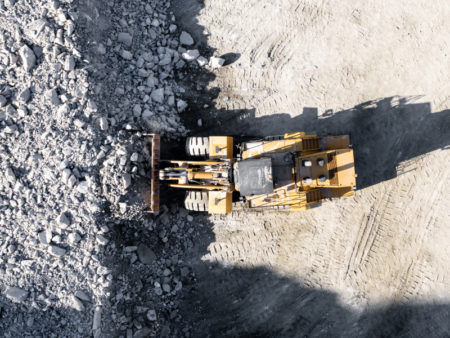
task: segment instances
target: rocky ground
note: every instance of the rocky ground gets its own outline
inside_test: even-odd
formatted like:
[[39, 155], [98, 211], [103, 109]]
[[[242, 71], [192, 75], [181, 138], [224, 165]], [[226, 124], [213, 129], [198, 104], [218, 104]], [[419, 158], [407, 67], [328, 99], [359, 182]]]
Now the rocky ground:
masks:
[[183, 252], [192, 247], [195, 235], [192, 216], [177, 206], [165, 206], [157, 219], [142, 212], [142, 203], [128, 196], [148, 175], [141, 134], [147, 132], [159, 133], [172, 141], [187, 135], [178, 115], [188, 106], [182, 98], [184, 89], [177, 84], [187, 70], [187, 62], [193, 70], [207, 65], [209, 60], [200, 56], [198, 50], [189, 48], [195, 43], [191, 36], [178, 28], [168, 1], [8, 1], [1, 1], [0, 14], [0, 215], [1, 234], [0, 287], [0, 331], [4, 337], [31, 336], [122, 336], [145, 337], [149, 335], [176, 336], [189, 335], [189, 326], [183, 323], [177, 309], [178, 293], [194, 277], [183, 261]]
[[[448, 210], [449, 141], [448, 50], [448, 7], [440, 0], [431, 6], [425, 1], [402, 2], [384, 1], [380, 9], [344, 1], [338, 10], [328, 0], [320, 3], [288, 1], [278, 5], [265, 1], [175, 1], [2, 0], [0, 6], [0, 333], [5, 337], [30, 336], [34, 337], [261, 336], [449, 336], [449, 309]], [[186, 212], [176, 195], [162, 191], [162, 212], [156, 217], [143, 212], [142, 191], [146, 187], [149, 170], [142, 137], [146, 132], [162, 134], [164, 155], [176, 156], [186, 134], [272, 134], [299, 130], [352, 134], [361, 189], [354, 199], [335, 202], [299, 215], [234, 213], [226, 217], [209, 217]]]

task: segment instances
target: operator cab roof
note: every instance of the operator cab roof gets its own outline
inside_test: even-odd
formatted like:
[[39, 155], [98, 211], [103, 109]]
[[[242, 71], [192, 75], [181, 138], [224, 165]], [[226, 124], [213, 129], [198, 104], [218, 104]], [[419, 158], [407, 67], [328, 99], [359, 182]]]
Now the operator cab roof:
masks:
[[244, 196], [267, 194], [273, 193], [274, 187], [272, 172], [272, 159], [268, 157], [269, 158], [247, 159], [238, 162], [236, 171], [240, 194]]

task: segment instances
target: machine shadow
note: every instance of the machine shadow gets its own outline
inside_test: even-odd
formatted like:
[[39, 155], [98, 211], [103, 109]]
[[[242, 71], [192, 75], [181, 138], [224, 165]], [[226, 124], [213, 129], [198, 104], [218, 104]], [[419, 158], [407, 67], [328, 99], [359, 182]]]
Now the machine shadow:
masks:
[[356, 171], [358, 175], [356, 186], [360, 189], [394, 178], [403, 173], [403, 169], [409, 160], [435, 150], [447, 148], [450, 144], [450, 109], [439, 112], [431, 112], [431, 103], [414, 103], [415, 97], [399, 97], [395, 96], [370, 101], [357, 105], [351, 109], [335, 112], [329, 111], [319, 117], [317, 108], [304, 108], [302, 114], [292, 117], [288, 114], [276, 114], [268, 116], [256, 117], [255, 110], [227, 111], [216, 111], [216, 127], [207, 122], [205, 127], [195, 131], [205, 134], [206, 130], [210, 134], [218, 133], [236, 136], [260, 136], [281, 135], [287, 132], [301, 131], [316, 133], [320, 136], [346, 134], [350, 134], [352, 144], [354, 148]]
[[217, 263], [209, 264], [204, 262], [193, 267], [197, 278], [195, 289], [185, 296], [183, 315], [195, 324], [193, 336], [198, 337], [392, 337], [447, 337], [450, 332], [450, 305], [437, 303], [433, 304], [387, 304], [376, 309], [361, 311], [353, 310], [339, 303], [339, 296], [335, 293], [309, 287], [298, 280], [281, 275], [266, 267], [227, 267]]

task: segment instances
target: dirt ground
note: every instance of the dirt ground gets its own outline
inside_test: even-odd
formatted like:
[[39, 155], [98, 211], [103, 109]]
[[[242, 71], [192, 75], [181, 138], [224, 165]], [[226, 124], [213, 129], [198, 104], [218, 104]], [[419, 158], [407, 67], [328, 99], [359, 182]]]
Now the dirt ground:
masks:
[[[191, 96], [191, 102], [198, 105], [185, 119], [189, 127], [199, 134], [262, 135], [280, 134], [286, 131], [315, 131], [320, 134], [350, 133], [355, 151], [359, 190], [354, 198], [329, 202], [303, 213], [249, 213], [236, 212], [224, 217], [210, 217], [215, 239], [208, 246], [201, 260], [211, 263], [211, 268], [198, 279], [208, 279], [217, 266], [228, 271], [213, 281], [204, 282], [203, 292], [223, 281], [216, 296], [222, 300], [231, 297], [228, 308], [209, 299], [215, 314], [210, 314], [216, 329], [227, 320], [233, 320], [239, 332], [265, 333], [264, 324], [287, 335], [300, 333], [319, 336], [334, 332], [353, 333], [351, 323], [360, 318], [357, 333], [399, 334], [420, 336], [426, 326], [429, 334], [438, 336], [448, 334], [449, 327], [450, 275], [450, 186], [450, 130], [449, 61], [450, 7], [446, 1], [401, 1], [387, 0], [375, 2], [331, 1], [263, 1], [259, 0], [201, 1], [190, 0], [174, 7], [177, 18], [213, 55], [224, 55], [229, 64], [206, 76], [199, 74], [197, 83], [203, 87], [203, 96]], [[310, 289], [333, 295], [333, 306], [316, 294], [315, 306], [310, 306]], [[284, 293], [279, 287], [286, 278], [303, 290], [294, 294]], [[308, 324], [296, 329], [293, 322], [300, 311]], [[305, 313], [319, 311], [327, 319], [315, 321]], [[340, 331], [327, 321], [332, 317], [343, 326]], [[261, 284], [268, 274], [276, 275], [269, 283]], [[378, 310], [388, 322], [376, 321]], [[194, 127], [198, 117], [204, 122], [201, 128]], [[333, 313], [341, 310], [346, 320]], [[424, 310], [416, 319], [411, 313]], [[375, 321], [378, 331], [370, 331]], [[276, 314], [284, 311], [282, 321]], [[389, 327], [389, 318], [397, 322]], [[409, 310], [418, 305], [423, 310]], [[372, 315], [368, 323], [362, 319]], [[204, 101], [208, 93], [211, 102]]]

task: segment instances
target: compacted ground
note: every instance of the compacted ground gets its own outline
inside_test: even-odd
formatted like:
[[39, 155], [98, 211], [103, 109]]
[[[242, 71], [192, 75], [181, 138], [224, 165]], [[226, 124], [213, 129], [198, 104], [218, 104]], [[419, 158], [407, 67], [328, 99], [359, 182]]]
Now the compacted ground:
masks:
[[[277, 135], [289, 131], [308, 131], [323, 134], [349, 133], [355, 150], [358, 190], [354, 198], [323, 203], [321, 207], [295, 214], [235, 212], [228, 216], [209, 218], [216, 239], [209, 244], [202, 259], [215, 267], [203, 274], [204, 281], [213, 275], [212, 281], [201, 284], [205, 291], [221, 286], [209, 316], [217, 333], [227, 329], [236, 334], [244, 333], [294, 336], [363, 335], [446, 336], [449, 332], [449, 312], [450, 252], [446, 243], [450, 238], [449, 166], [450, 150], [449, 44], [446, 37], [450, 31], [450, 25], [445, 22], [450, 8], [444, 1], [382, 1], [375, 4], [367, 3], [320, 1], [209, 1], [178, 2], [180, 20], [213, 54], [223, 56], [226, 65], [208, 76], [197, 76], [197, 83], [204, 83], [203, 96], [192, 95], [191, 101], [198, 106], [185, 121], [192, 128], [200, 117], [204, 126], [195, 130], [200, 134]], [[213, 98], [211, 105], [202, 101], [207, 95]]]

